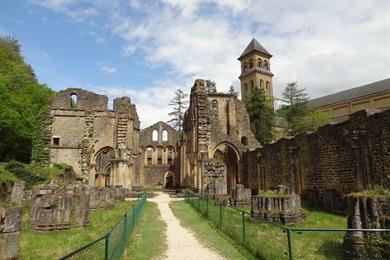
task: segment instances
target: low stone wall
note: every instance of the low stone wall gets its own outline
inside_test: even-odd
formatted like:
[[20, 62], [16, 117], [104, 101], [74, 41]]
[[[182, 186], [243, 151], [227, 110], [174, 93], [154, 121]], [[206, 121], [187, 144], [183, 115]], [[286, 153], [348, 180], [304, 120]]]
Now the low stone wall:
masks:
[[105, 208], [110, 208], [115, 206], [115, 198], [117, 193], [115, 189], [114, 188], [102, 187], [94, 187], [90, 188], [90, 208], [92, 209]]
[[251, 198], [251, 213], [254, 217], [258, 217], [273, 221], [278, 222], [285, 224], [294, 224], [296, 223], [305, 217], [303, 209], [301, 207], [301, 198], [292, 191], [288, 190], [284, 187], [279, 187], [279, 191], [272, 195], [260, 194]]
[[30, 205], [30, 219], [29, 223], [34, 230], [40, 232], [46, 232], [56, 230], [67, 229], [72, 227], [83, 226], [89, 224], [88, 218], [89, 214], [89, 191], [87, 187], [83, 185], [74, 185], [62, 186], [55, 184], [44, 184], [33, 187]]
[[[390, 196], [363, 196], [353, 195], [347, 197], [348, 209], [348, 228], [353, 229], [390, 229]], [[343, 244], [345, 257], [348, 259], [390, 259], [390, 232], [358, 232], [349, 232], [345, 235]]]
[[11, 194], [7, 194], [3, 201], [0, 204], [0, 259], [18, 259], [20, 255], [20, 243], [21, 227], [23, 204], [22, 205], [23, 198], [23, 194], [25, 183], [23, 182], [16, 182], [12, 189]]

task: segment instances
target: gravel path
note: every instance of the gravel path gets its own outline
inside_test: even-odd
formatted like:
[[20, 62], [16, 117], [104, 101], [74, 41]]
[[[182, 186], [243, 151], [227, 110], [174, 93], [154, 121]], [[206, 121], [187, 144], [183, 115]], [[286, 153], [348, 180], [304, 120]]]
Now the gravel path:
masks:
[[182, 227], [179, 220], [175, 217], [168, 204], [172, 201], [183, 200], [181, 199], [170, 198], [169, 195], [159, 192], [157, 196], [147, 200], [157, 203], [161, 214], [162, 219], [166, 222], [167, 226], [167, 232], [166, 236], [168, 247], [167, 251], [165, 254], [165, 259], [183, 259], [188, 260], [195, 259], [193, 260], [224, 259], [220, 255], [202, 245], [195, 237], [192, 232], [187, 229]]

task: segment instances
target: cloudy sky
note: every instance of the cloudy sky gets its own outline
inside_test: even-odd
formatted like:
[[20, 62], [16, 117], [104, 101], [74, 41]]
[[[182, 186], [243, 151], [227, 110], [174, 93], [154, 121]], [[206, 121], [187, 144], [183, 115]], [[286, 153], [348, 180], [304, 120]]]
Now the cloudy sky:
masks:
[[219, 91], [225, 91], [232, 85], [239, 89], [240, 66], [237, 58], [254, 36], [272, 55], [271, 69], [274, 74], [274, 95], [280, 96], [287, 82], [297, 81], [301, 87], [305, 87], [312, 98], [390, 77], [390, 0], [290, 0], [160, 0], [23, 0], [0, 0], [0, 34], [15, 36], [21, 43], [25, 59], [34, 69], [40, 82], [45, 83], [56, 90], [72, 87], [79, 87], [114, 97], [128, 95], [136, 105], [144, 128], [157, 120], [167, 120], [170, 109], [167, 105], [175, 90], [181, 88], [188, 93], [195, 78], [209, 78], [215, 80]]

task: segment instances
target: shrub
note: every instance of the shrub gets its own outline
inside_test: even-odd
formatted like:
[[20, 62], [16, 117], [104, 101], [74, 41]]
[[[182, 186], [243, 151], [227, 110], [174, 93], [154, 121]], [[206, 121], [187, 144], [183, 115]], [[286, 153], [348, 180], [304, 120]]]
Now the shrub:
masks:
[[24, 164], [16, 161], [11, 161], [6, 164], [5, 165], [5, 169], [11, 173], [16, 177], [21, 180], [25, 181], [27, 190], [33, 188], [31, 187], [46, 180], [46, 178], [36, 175], [32, 170], [27, 168]]

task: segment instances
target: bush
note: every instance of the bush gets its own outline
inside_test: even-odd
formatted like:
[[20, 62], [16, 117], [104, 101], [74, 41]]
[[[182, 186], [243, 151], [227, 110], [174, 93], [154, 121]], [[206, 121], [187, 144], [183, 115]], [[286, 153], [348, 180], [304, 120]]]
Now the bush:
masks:
[[37, 175], [30, 169], [26, 168], [26, 166], [22, 163], [15, 161], [11, 161], [6, 164], [5, 165], [5, 169], [11, 173], [18, 179], [25, 181], [27, 190], [33, 188], [31, 187], [46, 180], [46, 178]]
[[1, 165], [0, 166], [0, 184], [7, 183], [14, 183], [14, 182], [19, 179], [15, 177], [12, 173], [7, 170]]

